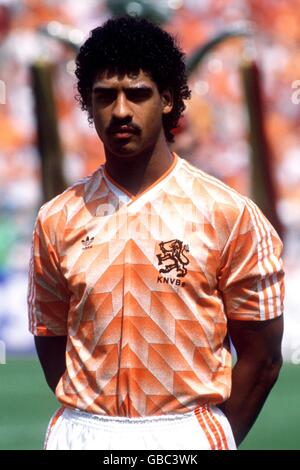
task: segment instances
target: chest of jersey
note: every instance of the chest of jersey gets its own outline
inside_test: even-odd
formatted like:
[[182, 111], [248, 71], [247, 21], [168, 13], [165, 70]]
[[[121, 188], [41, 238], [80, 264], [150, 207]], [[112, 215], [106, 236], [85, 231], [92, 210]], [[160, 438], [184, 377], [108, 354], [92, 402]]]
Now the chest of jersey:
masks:
[[64, 247], [62, 251], [61, 266], [71, 292], [80, 298], [86, 288], [91, 292], [106, 288], [111, 292], [115, 283], [121, 281], [129, 287], [132, 281], [146, 283], [145, 290], [170, 292], [182, 290], [192, 286], [199, 295], [211, 293], [216, 289], [219, 258], [217, 237], [212, 226], [191, 202], [180, 205], [173, 204], [173, 200], [161, 198], [157, 201], [147, 202], [141, 208], [119, 201], [117, 206], [108, 202], [89, 211], [88, 206], [85, 210], [89, 213], [79, 223], [67, 225], [64, 236]]

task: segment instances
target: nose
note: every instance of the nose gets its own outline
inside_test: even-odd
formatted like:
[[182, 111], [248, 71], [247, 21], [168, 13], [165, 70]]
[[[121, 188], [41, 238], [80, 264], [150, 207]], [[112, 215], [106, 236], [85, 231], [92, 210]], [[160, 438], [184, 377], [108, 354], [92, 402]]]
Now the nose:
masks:
[[114, 118], [121, 120], [132, 118], [132, 112], [129, 104], [125, 94], [123, 93], [119, 93], [115, 101], [113, 109], [113, 114]]

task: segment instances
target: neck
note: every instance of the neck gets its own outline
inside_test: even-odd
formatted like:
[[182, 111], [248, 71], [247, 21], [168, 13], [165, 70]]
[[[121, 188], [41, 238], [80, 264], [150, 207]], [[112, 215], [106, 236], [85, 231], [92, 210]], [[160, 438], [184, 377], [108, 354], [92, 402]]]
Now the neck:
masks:
[[153, 147], [133, 158], [127, 158], [123, 156], [119, 157], [113, 155], [106, 150], [106, 160], [105, 167], [107, 172], [116, 182], [130, 193], [134, 195], [137, 195], [145, 190], [162, 176], [166, 172], [173, 162], [173, 157], [165, 139], [164, 138]]

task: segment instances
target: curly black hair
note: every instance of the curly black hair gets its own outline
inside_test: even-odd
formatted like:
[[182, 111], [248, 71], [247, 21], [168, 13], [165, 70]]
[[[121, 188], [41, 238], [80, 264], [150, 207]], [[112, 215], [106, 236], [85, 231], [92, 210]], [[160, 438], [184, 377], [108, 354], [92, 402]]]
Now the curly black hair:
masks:
[[[172, 89], [174, 102], [172, 112], [163, 115], [163, 125], [166, 138], [169, 142], [175, 141], [171, 130], [177, 127], [179, 119], [185, 108], [184, 100], [190, 99], [190, 91], [187, 84], [187, 80], [184, 55], [177, 44], [175, 38], [159, 27], [145, 19], [127, 16], [107, 20], [103, 25], [92, 30], [90, 36], [81, 47], [76, 58], [76, 68], [75, 73], [78, 80], [77, 86], [79, 94], [77, 98], [83, 110], [89, 110], [92, 86], [96, 76], [100, 73], [107, 70], [114, 73], [126, 74], [137, 73], [141, 70], [148, 74], [156, 84], [160, 93], [168, 89]], [[92, 122], [92, 117], [89, 113], [89, 121]]]

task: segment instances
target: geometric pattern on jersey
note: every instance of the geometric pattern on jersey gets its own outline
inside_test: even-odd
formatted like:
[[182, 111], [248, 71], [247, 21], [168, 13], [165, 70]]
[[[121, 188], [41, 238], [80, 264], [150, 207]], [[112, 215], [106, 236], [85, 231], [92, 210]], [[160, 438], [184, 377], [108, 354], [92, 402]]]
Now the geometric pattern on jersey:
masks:
[[157, 182], [135, 198], [112, 180], [103, 166], [90, 176], [77, 183], [42, 207], [37, 218], [33, 239], [28, 296], [30, 331], [37, 336], [67, 335], [66, 370], [57, 387], [56, 394], [63, 405], [96, 414], [134, 417], [181, 413], [193, 410], [203, 404], [216, 404], [228, 399], [231, 389], [231, 356], [227, 338], [227, 319], [261, 321], [278, 317], [283, 312], [283, 272], [281, 258], [282, 244], [273, 228], [253, 202], [214, 178], [199, 170], [174, 154], [173, 164]]

